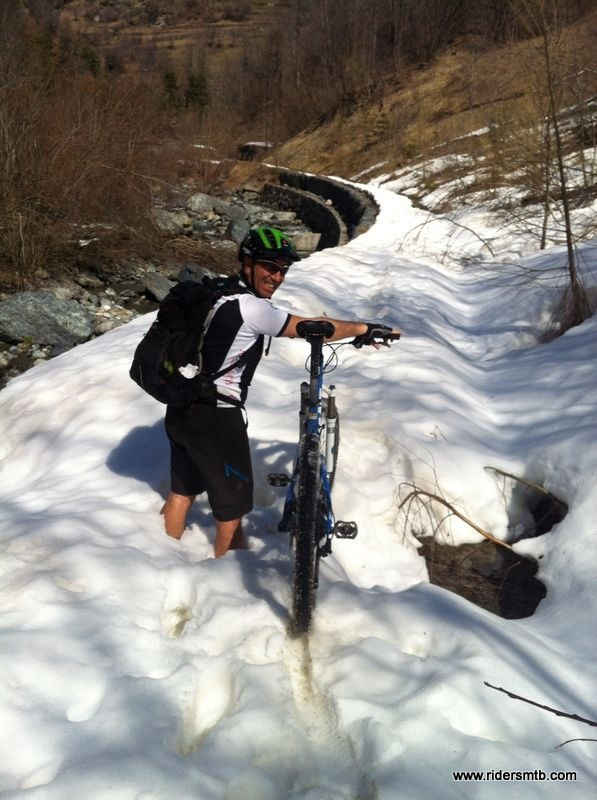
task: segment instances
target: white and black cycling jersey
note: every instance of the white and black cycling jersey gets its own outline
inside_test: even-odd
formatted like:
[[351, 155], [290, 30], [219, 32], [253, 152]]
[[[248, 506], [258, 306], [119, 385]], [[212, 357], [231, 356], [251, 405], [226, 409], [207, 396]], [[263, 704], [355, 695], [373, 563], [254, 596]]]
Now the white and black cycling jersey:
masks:
[[[203, 360], [203, 372], [209, 375], [225, 369], [243, 356], [242, 364], [226, 372], [215, 380], [218, 394], [228, 396], [244, 403], [256, 368], [262, 356], [265, 336], [275, 337], [282, 335], [290, 319], [290, 314], [274, 306], [269, 300], [260, 298], [249, 292], [223, 296], [217, 301], [214, 314], [206, 332], [202, 350]], [[217, 406], [226, 406], [225, 400], [218, 399]]]

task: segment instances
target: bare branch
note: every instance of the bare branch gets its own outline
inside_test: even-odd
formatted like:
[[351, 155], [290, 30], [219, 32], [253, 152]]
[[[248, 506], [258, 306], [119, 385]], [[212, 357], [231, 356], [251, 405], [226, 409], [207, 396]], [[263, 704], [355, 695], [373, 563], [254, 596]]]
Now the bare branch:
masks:
[[597, 739], [587, 738], [575, 738], [567, 740], [566, 741], [556, 746], [554, 749], [557, 749], [569, 743], [578, 741], [587, 742], [591, 741], [593, 742], [597, 742]]
[[401, 510], [406, 503], [412, 498], [417, 498], [424, 496], [445, 506], [449, 511], [467, 524], [484, 537], [495, 544], [512, 551], [511, 545], [497, 538], [477, 525], [441, 496], [421, 489], [412, 484], [405, 484], [413, 487], [412, 490], [400, 504], [397, 510]]
[[491, 466], [485, 466], [484, 470], [490, 470], [505, 477], [512, 479], [541, 493], [550, 498], [556, 504], [567, 510], [568, 507], [566, 503], [558, 498], [543, 486], [520, 477], [513, 474]]
[[529, 699], [513, 693], [503, 688], [495, 686], [484, 680], [484, 685], [495, 690], [505, 694], [509, 697], [513, 699], [519, 700], [531, 705], [547, 711], [561, 717], [572, 719], [597, 728], [597, 721], [590, 720], [579, 716], [579, 715], [567, 713], [536, 702]]

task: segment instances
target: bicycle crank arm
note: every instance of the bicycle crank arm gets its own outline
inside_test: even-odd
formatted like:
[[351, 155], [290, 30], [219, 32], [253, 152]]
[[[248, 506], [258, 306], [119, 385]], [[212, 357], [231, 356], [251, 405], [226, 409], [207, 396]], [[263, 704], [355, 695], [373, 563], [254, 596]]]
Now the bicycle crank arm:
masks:
[[335, 537], [342, 539], [355, 539], [358, 533], [358, 528], [356, 522], [338, 521], [335, 524], [332, 532]]

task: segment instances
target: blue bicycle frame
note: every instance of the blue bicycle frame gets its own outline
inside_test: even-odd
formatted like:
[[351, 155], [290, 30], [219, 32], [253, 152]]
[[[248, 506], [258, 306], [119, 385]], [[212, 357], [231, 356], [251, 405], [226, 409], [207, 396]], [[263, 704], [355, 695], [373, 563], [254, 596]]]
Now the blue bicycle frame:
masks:
[[334, 332], [330, 322], [308, 322], [299, 323], [297, 332], [311, 344], [310, 381], [301, 383], [301, 401], [299, 419], [299, 442], [294, 461], [293, 471], [288, 486], [282, 519], [278, 527], [279, 531], [290, 531], [291, 535], [302, 535], [296, 528], [294, 517], [297, 507], [297, 497], [301, 469], [306, 467], [301, 461], [301, 453], [309, 453], [308, 461], [311, 469], [316, 462], [317, 485], [312, 489], [316, 493], [315, 541], [317, 559], [329, 555], [332, 550], [332, 538], [337, 534], [335, 518], [332, 505], [331, 492], [337, 456], [337, 417], [334, 386], [330, 386], [324, 391], [323, 381], [325, 369], [322, 353], [324, 338]]
[[[311, 347], [309, 383], [301, 383], [301, 402], [299, 420], [299, 441], [291, 477], [284, 474], [270, 474], [269, 479], [271, 485], [288, 486], [282, 518], [277, 530], [289, 532], [294, 555], [292, 630], [297, 634], [303, 634], [309, 630], [318, 582], [319, 559], [332, 553], [332, 538], [355, 538], [358, 532], [356, 522], [336, 521], [332, 507], [331, 490], [335, 472], [339, 440], [339, 429], [334, 386], [324, 390], [323, 379], [326, 369], [322, 354], [324, 339], [329, 339], [335, 331], [332, 322], [319, 320], [303, 320], [297, 324], [296, 333], [307, 340]], [[385, 343], [400, 336], [387, 328], [378, 332], [377, 339]]]

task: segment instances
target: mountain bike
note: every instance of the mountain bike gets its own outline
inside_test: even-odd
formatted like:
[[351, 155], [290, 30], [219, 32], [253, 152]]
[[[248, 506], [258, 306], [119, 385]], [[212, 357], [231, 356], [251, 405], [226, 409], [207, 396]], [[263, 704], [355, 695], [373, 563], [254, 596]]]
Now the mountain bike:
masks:
[[[305, 633], [309, 629], [315, 604], [320, 559], [331, 555], [333, 538], [354, 539], [358, 532], [357, 523], [350, 521], [336, 521], [332, 507], [331, 492], [335, 476], [339, 446], [339, 419], [334, 385], [324, 387], [324, 375], [337, 366], [336, 350], [343, 344], [324, 345], [332, 350], [329, 360], [323, 357], [324, 339], [331, 337], [335, 330], [332, 322], [307, 320], [297, 324], [297, 334], [308, 341], [311, 351], [308, 363], [309, 381], [300, 384], [299, 439], [291, 476], [281, 473], [269, 474], [269, 485], [288, 487], [281, 520], [278, 526], [279, 531], [289, 533], [293, 560], [291, 631], [296, 634]], [[389, 346], [389, 341], [400, 338], [400, 334], [388, 330], [378, 331], [368, 344], [381, 343]]]

